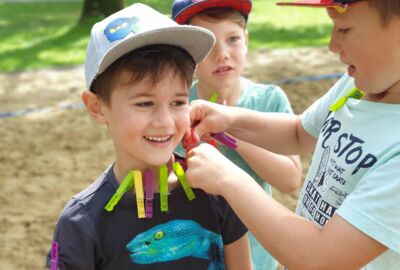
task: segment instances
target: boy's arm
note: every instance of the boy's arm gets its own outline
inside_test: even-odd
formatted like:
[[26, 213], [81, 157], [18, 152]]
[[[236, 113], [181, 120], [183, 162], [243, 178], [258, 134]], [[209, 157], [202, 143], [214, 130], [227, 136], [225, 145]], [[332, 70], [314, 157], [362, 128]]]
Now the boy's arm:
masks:
[[191, 103], [190, 112], [191, 121], [196, 124], [195, 129], [195, 133], [200, 137], [211, 133], [224, 132], [226, 131], [237, 138], [253, 144], [276, 153], [287, 155], [293, 155], [305, 153], [311, 153], [315, 147], [316, 139], [304, 131], [301, 124], [300, 116], [291, 115], [284, 113], [271, 113], [259, 112], [244, 108], [225, 106], [201, 100], [196, 100]]
[[246, 162], [257, 175], [280, 191], [286, 193], [292, 193], [299, 187], [302, 174], [301, 164], [298, 156], [289, 156], [277, 154], [254, 145], [237, 139], [237, 146], [236, 151]]
[[224, 250], [225, 264], [227, 270], [249, 270], [253, 269], [251, 261], [250, 249], [247, 234], [244, 234], [241, 238], [234, 242], [224, 246]]
[[[64, 209], [57, 223], [54, 235], [54, 241], [58, 242], [59, 246], [59, 269], [90, 270], [95, 269], [93, 239], [92, 226], [88, 219], [83, 207], [81, 207], [77, 201], [72, 200]], [[49, 267], [49, 256], [47, 257], [47, 267]]]
[[[255, 181], [245, 172], [236, 166], [210, 145], [202, 144], [191, 151], [186, 174], [191, 186], [203, 189], [210, 193], [222, 195], [227, 201], [241, 220], [267, 250], [279, 261], [290, 269], [358, 269], [385, 251], [387, 248], [375, 240], [360, 231], [337, 215], [335, 215], [322, 229], [304, 218], [296, 215], [267, 195]], [[212, 176], [212, 181], [207, 180]]]

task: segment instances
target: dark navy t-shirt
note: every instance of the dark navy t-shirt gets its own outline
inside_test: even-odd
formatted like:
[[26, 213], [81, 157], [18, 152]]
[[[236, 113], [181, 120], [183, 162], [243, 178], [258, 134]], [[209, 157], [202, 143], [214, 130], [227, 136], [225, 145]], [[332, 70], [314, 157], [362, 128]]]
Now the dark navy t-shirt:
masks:
[[104, 207], [115, 192], [119, 185], [110, 166], [91, 186], [72, 198], [64, 208], [57, 223], [53, 240], [58, 242], [60, 247], [59, 265], [61, 270], [68, 269], [78, 270], [105, 269], [109, 270], [140, 269], [192, 269], [224, 269], [223, 252], [223, 246], [232, 243], [243, 236], [248, 231], [222, 197], [209, 195], [198, 189], [193, 189], [196, 197], [192, 202], [188, 200], [184, 191], [181, 187], [172, 190], [168, 197], [169, 212], [160, 212], [160, 198], [159, 193], [154, 193], [153, 208], [153, 218], [138, 218], [135, 195], [131, 192], [125, 194], [116, 206], [112, 212], [107, 212]]

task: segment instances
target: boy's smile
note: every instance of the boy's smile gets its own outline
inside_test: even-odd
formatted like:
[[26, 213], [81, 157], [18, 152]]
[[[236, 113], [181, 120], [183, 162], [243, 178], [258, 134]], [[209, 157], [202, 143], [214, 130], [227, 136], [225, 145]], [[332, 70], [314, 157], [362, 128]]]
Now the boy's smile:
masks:
[[126, 71], [121, 73], [113, 88], [110, 105], [102, 107], [105, 119], [112, 137], [117, 156], [116, 163], [117, 167], [123, 170], [136, 169], [142, 169], [167, 163], [171, 158], [174, 150], [180, 142], [184, 134], [185, 130], [189, 127], [187, 87], [183, 81], [169, 70], [162, 78], [162, 80], [153, 84], [147, 77], [138, 82], [133, 83], [129, 83], [129, 75]]

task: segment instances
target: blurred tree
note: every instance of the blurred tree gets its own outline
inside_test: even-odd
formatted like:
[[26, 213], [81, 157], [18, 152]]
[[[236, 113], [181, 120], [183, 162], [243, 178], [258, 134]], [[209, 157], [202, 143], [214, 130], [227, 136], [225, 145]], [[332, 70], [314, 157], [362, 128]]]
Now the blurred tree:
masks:
[[84, 3], [82, 12], [80, 20], [81, 22], [86, 20], [87, 19], [92, 17], [103, 16], [107, 16], [112, 14], [124, 8], [125, 6], [124, 0], [85, 0]]

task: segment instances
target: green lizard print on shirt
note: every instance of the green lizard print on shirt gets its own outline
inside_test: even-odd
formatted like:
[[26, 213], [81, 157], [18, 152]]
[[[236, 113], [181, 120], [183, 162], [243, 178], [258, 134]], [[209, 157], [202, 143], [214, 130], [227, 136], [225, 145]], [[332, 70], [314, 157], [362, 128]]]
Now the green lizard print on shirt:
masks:
[[223, 246], [221, 236], [203, 228], [196, 222], [189, 220], [174, 220], [163, 224], [158, 225], [134, 237], [126, 246], [130, 254], [131, 261], [137, 264], [150, 264], [158, 262], [164, 262], [178, 260], [187, 257], [194, 257], [211, 261], [208, 270], [220, 270], [225, 269], [224, 265]]

